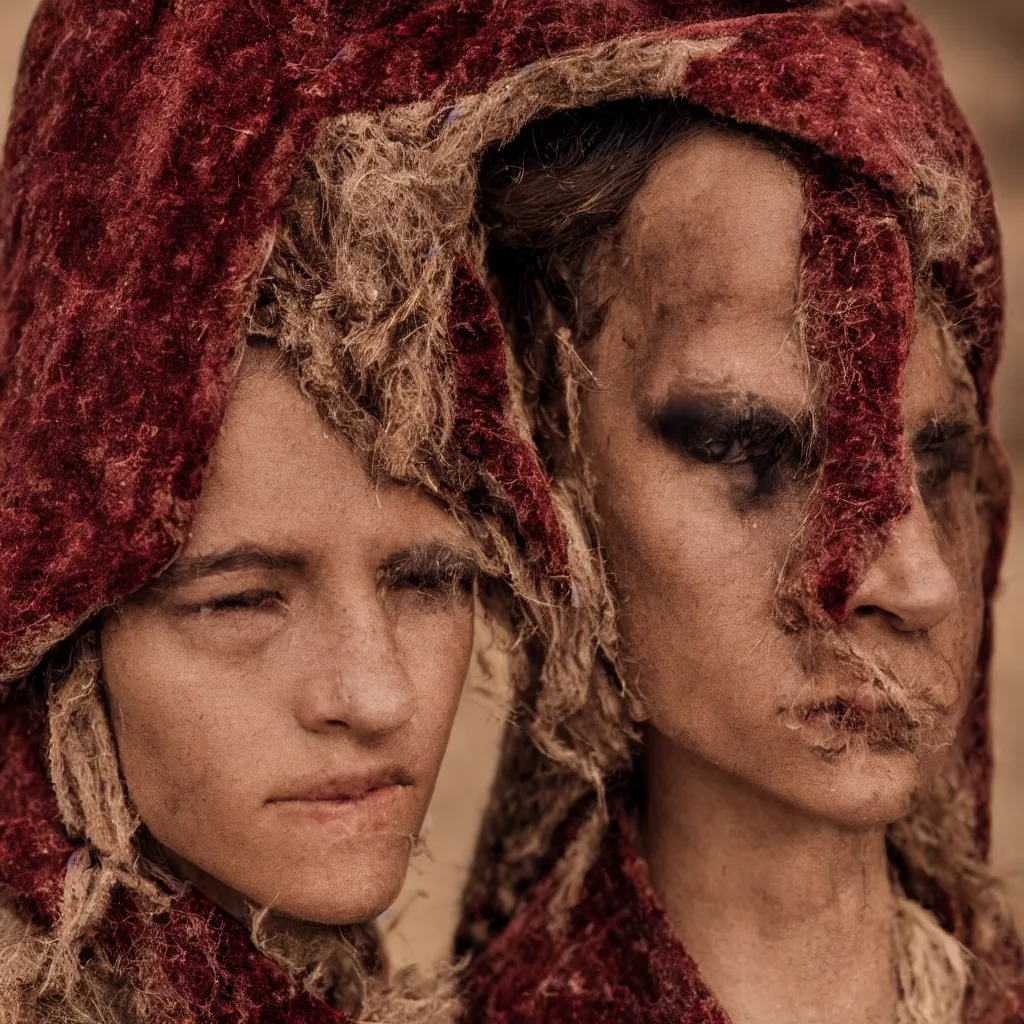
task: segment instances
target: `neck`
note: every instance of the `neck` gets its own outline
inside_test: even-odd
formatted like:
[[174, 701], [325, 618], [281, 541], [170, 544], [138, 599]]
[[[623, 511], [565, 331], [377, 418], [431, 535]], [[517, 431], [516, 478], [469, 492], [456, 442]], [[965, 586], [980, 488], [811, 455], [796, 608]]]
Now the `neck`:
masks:
[[888, 873], [884, 828], [854, 829], [800, 812], [650, 731], [646, 750], [647, 792], [640, 830], [652, 882], [679, 937], [734, 1024], [842, 1020], [851, 1024], [892, 1024], [897, 1014], [897, 989], [893, 950], [894, 899]]
[[158, 860], [166, 864], [177, 878], [188, 883], [195, 889], [233, 917], [247, 928], [251, 927], [253, 916], [256, 908], [240, 893], [203, 870], [169, 848], [154, 841], [154, 851]]

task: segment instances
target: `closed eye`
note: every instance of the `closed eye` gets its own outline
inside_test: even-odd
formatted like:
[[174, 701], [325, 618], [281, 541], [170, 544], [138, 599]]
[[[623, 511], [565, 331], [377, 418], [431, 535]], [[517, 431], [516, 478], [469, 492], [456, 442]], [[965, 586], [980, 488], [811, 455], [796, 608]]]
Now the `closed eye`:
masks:
[[283, 600], [280, 592], [261, 589], [252, 589], [215, 598], [194, 607], [196, 611], [212, 613], [243, 612], [261, 610], [279, 606]]

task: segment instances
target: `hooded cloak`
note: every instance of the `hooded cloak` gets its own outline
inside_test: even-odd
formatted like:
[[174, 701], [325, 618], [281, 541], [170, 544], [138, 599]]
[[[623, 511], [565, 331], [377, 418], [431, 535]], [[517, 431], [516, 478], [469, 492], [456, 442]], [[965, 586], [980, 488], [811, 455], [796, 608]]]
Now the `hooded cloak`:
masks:
[[[900, 0], [594, 0], [456, 0], [330, 3], [321, 0], [44, 0], [26, 44], [0, 181], [0, 672], [0, 886], [19, 919], [44, 938], [67, 929], [76, 886], [106, 854], [56, 773], [43, 682], [94, 615], [159, 575], [184, 544], [246, 335], [269, 334], [293, 362], [304, 388], [328, 417], [370, 448], [376, 470], [426, 485], [477, 528], [481, 546], [514, 597], [513, 628], [520, 633], [517, 684], [532, 724], [510, 741], [468, 903], [477, 938], [499, 931], [550, 855], [552, 835], [573, 804], [628, 761], [631, 732], [626, 698], [593, 672], [596, 636], [610, 628], [592, 580], [588, 535], [573, 513], [571, 490], [551, 485], [530, 441], [531, 408], [507, 381], [504, 329], [485, 285], [483, 242], [474, 214], [479, 156], [541, 115], [635, 95], [681, 96], [721, 117], [770, 129], [806, 147], [809, 209], [802, 282], [818, 313], [807, 329], [808, 350], [825, 363], [854, 353], [848, 387], [829, 392], [830, 440], [800, 584], [825, 616], [833, 615], [907, 500], [909, 480], [899, 452], [899, 378], [913, 328], [914, 273], [926, 265], [956, 314], [986, 423], [1002, 325], [1001, 270], [991, 191], [977, 145], [941, 80], [932, 45]], [[186, 1000], [192, 1020], [340, 1020], [253, 947], [243, 928], [195, 894], [171, 898], [158, 916], [144, 914], [117, 877], [82, 938], [88, 955], [126, 982], [155, 965]], [[984, 857], [991, 772], [987, 718], [987, 637], [964, 742], [974, 842]], [[967, 941], [972, 913], [923, 861], [908, 868], [908, 879]], [[986, 593], [993, 593], [1005, 534], [1006, 476], [994, 483]], [[148, 1020], [181, 1017], [150, 1006]]]
[[[452, 5], [190, 2], [56, 2], [42, 3], [25, 47], [0, 184], [0, 835], [0, 1013], [59, 1020], [338, 1021], [345, 1017], [286, 967], [311, 965], [257, 937], [204, 897], [140, 866], [137, 819], [123, 793], [89, 632], [95, 615], [154, 579], [182, 550], [247, 337], [267, 338], [279, 347], [323, 416], [368, 454], [372, 471], [425, 486], [476, 531], [481, 559], [520, 591], [549, 589], [547, 567], [564, 577], [565, 545], [538, 459], [510, 410], [501, 335], [471, 264], [457, 174], [433, 174], [425, 158], [423, 188], [396, 167], [443, 125], [445, 114], [424, 105], [424, 96], [449, 96], [492, 73], [481, 12]], [[350, 960], [331, 984], [342, 989], [379, 965], [372, 936], [355, 932], [344, 937]], [[525, 46], [516, 32], [499, 43], [509, 67]], [[433, 1004], [408, 992], [407, 1012], [422, 1020]], [[417, 202], [439, 213], [416, 225]], [[87, 976], [97, 982], [84, 994], [74, 987]]]
[[[904, 4], [878, 1], [778, 5], [671, 5], [672, 35], [712, 47], [673, 70], [670, 86], [626, 85], [621, 53], [615, 87], [578, 99], [574, 108], [632, 97], [671, 97], [742, 131], [779, 141], [801, 175], [806, 206], [796, 326], [822, 389], [823, 455], [807, 515], [777, 597], [789, 627], [827, 629], [842, 622], [849, 598], [909, 504], [913, 476], [904, 449], [900, 390], [920, 300], [934, 304], [965, 356], [986, 434], [981, 485], [988, 544], [984, 568], [985, 624], [967, 717], [939, 775], [887, 837], [891, 871], [897, 890], [897, 942], [930, 944], [939, 961], [962, 943], [971, 977], [961, 1013], [970, 1021], [1022, 1020], [1022, 965], [1018, 937], [987, 865], [992, 764], [988, 720], [991, 607], [1005, 540], [1009, 482], [1005, 459], [993, 432], [991, 386], [1002, 342], [1003, 301], [998, 230], [984, 160], [942, 77], [932, 41]], [[592, 484], [579, 446], [577, 358], [568, 339], [535, 327], [513, 307], [505, 316], [528, 418], [568, 527], [575, 621], [551, 647], [528, 653], [518, 688], [517, 723], [509, 732], [467, 891], [457, 950], [482, 953], [466, 986], [468, 1019], [506, 1023], [544, 1019], [725, 1021], [725, 1015], [675, 936], [648, 879], [622, 806], [631, 803], [641, 706], [621, 683], [614, 604], [602, 566]], [[549, 138], [542, 132], [510, 147], [512, 176], [525, 149]], [[526, 243], [518, 258], [545, 260]], [[492, 212], [483, 201], [480, 211], [485, 233]], [[899, 977], [905, 998], [915, 979]]]

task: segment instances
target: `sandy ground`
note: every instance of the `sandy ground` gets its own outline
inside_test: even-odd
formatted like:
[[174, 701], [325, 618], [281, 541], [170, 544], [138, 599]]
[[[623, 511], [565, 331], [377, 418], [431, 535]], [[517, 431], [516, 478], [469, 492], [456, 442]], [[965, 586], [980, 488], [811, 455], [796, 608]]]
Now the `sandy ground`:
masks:
[[[995, 803], [994, 863], [1008, 881], [1020, 920], [1024, 921], [1024, 507], [1024, 405], [1018, 398], [1024, 391], [1024, 66], [1024, 4], [1019, 0], [911, 0], [936, 34], [950, 80], [979, 133], [990, 158], [1006, 237], [1010, 320], [1007, 354], [1000, 391], [1001, 426], [1016, 461], [1019, 498], [998, 618], [994, 721], [998, 767]], [[430, 813], [425, 852], [416, 858], [405, 891], [390, 916], [390, 946], [396, 962], [426, 962], [446, 954], [457, 910], [457, 901], [493, 770], [501, 725], [500, 708], [477, 679], [467, 687]], [[0, 131], [5, 123], [20, 44], [35, 5], [34, 0], [0, 0]]]

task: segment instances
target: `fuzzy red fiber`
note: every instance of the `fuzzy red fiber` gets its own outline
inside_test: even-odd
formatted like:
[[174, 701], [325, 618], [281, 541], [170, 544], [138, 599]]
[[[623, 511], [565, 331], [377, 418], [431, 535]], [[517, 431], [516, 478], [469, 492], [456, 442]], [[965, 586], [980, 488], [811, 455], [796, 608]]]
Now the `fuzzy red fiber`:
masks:
[[[227, 372], [279, 205], [321, 118], [348, 111], [470, 93], [540, 57], [636, 31], [738, 13], [742, 4], [603, 0], [585, 5], [547, 0], [329, 3], [325, 0], [263, 0], [254, 7], [223, 0], [45, 0], [27, 42], [0, 181], [0, 415], [4, 428], [0, 467], [0, 671], [23, 668], [36, 653], [96, 611], [144, 584], [171, 560], [184, 540], [230, 386]], [[562, 542], [552, 514], [528, 517], [547, 532], [527, 537], [538, 554], [553, 552], [557, 563]], [[809, 6], [797, 0], [756, 3], [758, 12]], [[527, 498], [535, 510], [548, 500], [542, 488]], [[512, 479], [499, 481], [510, 493], [524, 486]], [[509, 468], [531, 456], [509, 452]]]
[[[637, 851], [634, 827], [621, 812], [606, 834], [599, 857], [585, 879], [582, 898], [573, 911], [566, 930], [556, 935], [552, 933], [549, 906], [556, 880], [550, 875], [535, 886], [510, 924], [474, 962], [463, 991], [465, 1024], [533, 1024], [556, 1021], [560, 1024], [730, 1024], [730, 1019], [701, 977], [698, 966], [681, 945], [650, 881], [646, 863]], [[1014, 1012], [989, 1024], [1024, 1024], [1024, 996]]]
[[[899, 233], [867, 223], [874, 214], [901, 209], [920, 163], [967, 178], [975, 195], [976, 236], [964, 258], [936, 270], [968, 338], [985, 416], [1003, 322], [998, 239], [982, 157], [941, 79], [930, 42], [899, 0], [835, 3], [800, 0], [259, 0], [44, 0], [26, 45], [0, 185], [0, 679], [20, 674], [98, 610], [144, 585], [172, 560], [185, 539], [230, 390], [229, 368], [282, 201], [320, 121], [328, 115], [475, 93], [533, 60], [642, 31], [698, 37], [736, 36], [735, 45], [693, 63], [679, 93], [737, 121], [765, 126], [822, 155], [810, 182], [804, 291], [817, 311], [811, 349], [831, 366], [855, 343], [855, 388], [830, 390], [828, 416], [836, 450], [825, 471], [824, 512], [836, 511], [807, 554], [824, 608], [839, 614], [865, 555], [905, 507], [906, 472], [900, 461], [898, 383], [910, 335], [908, 250]], [[493, 997], [524, 1021], [530, 978], [560, 995], [559, 1020], [700, 1021], [701, 989], [624, 856], [597, 874], [575, 923], [578, 954], [530, 938], [529, 954]], [[195, 1021], [328, 1021], [339, 1017], [306, 996], [291, 996], [277, 968], [255, 954], [241, 929], [210, 904], [193, 900], [150, 929], [119, 904], [100, 938], [112, 953], [155, 955], [196, 1007]], [[460, 375], [458, 435], [467, 460], [496, 482], [526, 546], [557, 577], [565, 571], [564, 541], [540, 466], [503, 419], [507, 389], [498, 321], [480, 284], [461, 272], [452, 299], [452, 357]], [[63, 832], [45, 773], [43, 710], [22, 692], [0, 706], [0, 877], [43, 927], [54, 921], [72, 843]], [[964, 738], [984, 808], [990, 784], [985, 692], [980, 693]], [[995, 587], [1005, 528], [1005, 507], [997, 507], [986, 586]], [[836, 296], [853, 289], [873, 324], [854, 326]], [[575, 955], [592, 988], [557, 987], [574, 972]]]
[[607, 834], [599, 859], [587, 875], [582, 896], [563, 935], [555, 937], [550, 931], [548, 908], [553, 882], [550, 877], [539, 884], [505, 932], [476, 960], [464, 994], [467, 1024], [533, 1024], [542, 1020], [570, 1024], [729, 1024], [729, 1019], [699, 975], [697, 965], [680, 944], [648, 880], [646, 863], [636, 854], [629, 824], [622, 818]]
[[901, 405], [903, 370], [915, 330], [915, 298], [907, 240], [900, 229], [896, 204], [866, 181], [820, 163], [803, 169], [808, 212], [803, 241], [802, 291], [805, 297], [805, 339], [810, 357], [826, 368], [828, 388], [824, 427], [827, 448], [811, 508], [802, 569], [814, 589], [815, 604], [830, 618], [842, 620], [862, 566], [878, 554], [893, 522], [910, 511], [911, 467], [905, 451]]
[[[147, 958], [157, 960], [172, 988], [192, 1010], [191, 1014], [153, 1017], [154, 1024], [344, 1024], [348, 1018], [291, 984], [285, 973], [255, 949], [245, 929], [195, 890], [175, 901], [171, 911], [157, 918], [138, 914], [132, 898], [118, 890], [94, 943], [113, 957], [123, 957], [145, 970]], [[85, 850], [70, 840], [64, 831], [46, 768], [46, 709], [38, 695], [22, 687], [6, 697], [0, 720], [0, 885], [18, 895], [22, 910], [43, 927], [52, 926], [59, 916], [65, 867], [72, 857], [89, 856]]]
[[[519, 445], [504, 416], [509, 391], [504, 330], [488, 291], [465, 265], [456, 272], [449, 312], [449, 329], [458, 388], [456, 432], [460, 438], [460, 449], [476, 467], [500, 483], [514, 524], [527, 545], [533, 538], [560, 538], [560, 529], [552, 503], [548, 499], [548, 480], [535, 454]], [[559, 591], [568, 586], [568, 565], [564, 545], [560, 543], [548, 553], [547, 571]], [[485, 490], [467, 485], [472, 508], [474, 492], [486, 494]], [[477, 504], [479, 511], [504, 511]]]

